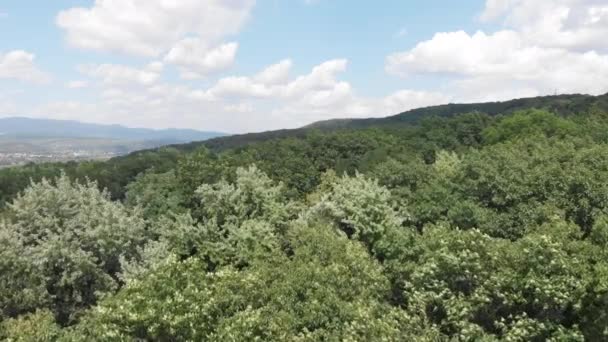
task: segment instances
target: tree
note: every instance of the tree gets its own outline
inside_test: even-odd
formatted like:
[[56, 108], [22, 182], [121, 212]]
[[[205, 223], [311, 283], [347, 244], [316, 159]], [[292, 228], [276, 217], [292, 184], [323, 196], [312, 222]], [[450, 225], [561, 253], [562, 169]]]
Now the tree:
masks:
[[245, 267], [258, 257], [281, 248], [284, 243], [284, 234], [289, 220], [295, 216], [295, 209], [285, 196], [282, 184], [276, 184], [269, 177], [254, 166], [237, 169], [234, 183], [223, 180], [213, 184], [202, 184], [194, 193], [201, 203], [198, 210], [194, 212], [194, 217], [186, 214], [163, 217], [154, 223], [156, 235], [133, 259], [125, 259], [123, 263], [127, 270], [126, 280], [140, 278], [170, 255], [174, 255], [181, 259], [194, 257], [203, 260], [210, 270], [223, 266], [230, 265], [237, 267]]
[[144, 217], [148, 220], [152, 221], [171, 214], [181, 214], [186, 212], [187, 201], [180, 185], [173, 170], [168, 172], [159, 174], [150, 172], [139, 175], [136, 180], [130, 183], [126, 188], [125, 204], [129, 207], [133, 208], [138, 206], [142, 208]]
[[398, 213], [394, 208], [391, 202], [391, 193], [385, 188], [378, 185], [377, 181], [369, 179], [359, 173], [352, 177], [345, 176], [337, 179], [329, 178], [330, 184], [322, 184], [320, 189], [325, 189], [320, 195], [320, 201], [311, 208], [309, 215], [313, 219], [328, 220], [352, 239], [362, 241], [373, 251], [376, 243], [391, 230], [400, 229], [407, 213]]
[[215, 182], [221, 179], [224, 174], [225, 167], [217, 155], [205, 148], [200, 148], [194, 152], [181, 158], [177, 163], [176, 174], [179, 186], [183, 189], [183, 193], [186, 198], [195, 201], [194, 194], [195, 190], [201, 185]]
[[379, 264], [370, 257], [363, 246], [328, 227], [318, 226], [298, 226], [289, 231], [290, 254], [270, 253], [267, 258], [257, 261], [249, 268], [238, 270], [226, 265], [210, 273], [202, 259], [193, 258], [181, 262], [173, 258], [143, 280], [130, 283], [116, 296], [105, 301], [70, 332], [72, 340], [126, 340], [137, 339], [183, 341], [202, 340], [225, 341], [262, 340], [276, 341], [363, 340], [388, 340], [407, 339], [432, 341], [439, 335], [418, 318], [391, 307], [384, 300], [389, 285]]
[[10, 319], [0, 323], [0, 339], [4, 341], [15, 342], [51, 342], [56, 341], [61, 337], [62, 333], [60, 327], [56, 324], [52, 313], [48, 311], [37, 311], [34, 313], [28, 314], [15, 319]]
[[[2, 267], [10, 271], [0, 274], [2, 288], [1, 301], [9, 301], [10, 305], [2, 303], [3, 314], [11, 317], [38, 309], [50, 309], [61, 324], [67, 324], [76, 320], [82, 311], [95, 304], [102, 295], [115, 292], [120, 284], [118, 278], [121, 268], [119, 259], [121, 255], [132, 256], [145, 241], [148, 234], [139, 210], [129, 210], [119, 203], [111, 202], [107, 193], [99, 191], [96, 184], [92, 182], [82, 184], [71, 181], [63, 174], [52, 183], [46, 180], [31, 185], [10, 204], [7, 215], [10, 219], [0, 226], [0, 236], [6, 245], [2, 252]], [[10, 293], [23, 285], [20, 298]]]
[[571, 121], [567, 119], [559, 117], [547, 111], [534, 110], [520, 111], [516, 112], [512, 115], [504, 117], [495, 125], [484, 130], [482, 134], [486, 143], [491, 144], [533, 136], [557, 137], [563, 138], [569, 135], [573, 136], [578, 133], [576, 125]]

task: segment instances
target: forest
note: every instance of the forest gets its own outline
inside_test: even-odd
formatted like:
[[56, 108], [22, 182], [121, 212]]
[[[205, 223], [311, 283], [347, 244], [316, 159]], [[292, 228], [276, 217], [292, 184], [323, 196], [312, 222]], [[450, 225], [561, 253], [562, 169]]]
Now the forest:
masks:
[[105, 161], [34, 164], [0, 170], [0, 340], [13, 341], [608, 341], [608, 111], [598, 105], [552, 106], [535, 103], [515, 108], [501, 107], [494, 111], [465, 107], [466, 113], [422, 115], [418, 120], [391, 120], [387, 124], [327, 123], [296, 131], [235, 138], [143, 151]]

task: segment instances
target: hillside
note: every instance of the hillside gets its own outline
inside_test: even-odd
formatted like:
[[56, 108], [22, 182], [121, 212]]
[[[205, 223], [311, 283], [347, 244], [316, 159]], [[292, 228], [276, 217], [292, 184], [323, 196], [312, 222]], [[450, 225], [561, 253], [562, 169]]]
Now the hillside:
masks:
[[596, 98], [586, 98], [580, 113], [533, 110], [487, 114], [477, 112], [449, 115], [416, 124], [316, 130], [277, 131], [236, 140], [247, 145], [215, 151], [203, 147], [191, 152], [180, 146], [143, 151], [105, 161], [31, 164], [0, 170], [0, 319], [0, 340], [15, 341], [332, 341], [607, 341], [608, 316], [608, 112], [597, 109]]
[[562, 116], [568, 116], [586, 112], [594, 108], [601, 110], [608, 109], [608, 94], [597, 96], [572, 94], [570, 95], [558, 95], [516, 99], [500, 102], [475, 103], [465, 104], [451, 104], [427, 107], [410, 110], [399, 114], [383, 118], [355, 119], [341, 119], [322, 121], [311, 124], [308, 128], [326, 129], [345, 128], [364, 128], [372, 126], [386, 126], [407, 123], [417, 123], [423, 118], [432, 116], [449, 117], [464, 113], [477, 112], [483, 113], [493, 116], [501, 114], [505, 115], [518, 111], [532, 108], [545, 109]]
[[350, 1], [161, 0], [0, 0], [0, 342], [608, 342], [608, 4], [608, 0]]
[[294, 137], [301, 137], [311, 130], [331, 131], [343, 129], [361, 129], [373, 127], [394, 127], [406, 124], [416, 124], [425, 118], [436, 117], [450, 117], [465, 113], [476, 112], [484, 113], [492, 116], [509, 114], [517, 111], [535, 108], [544, 109], [562, 116], [569, 116], [594, 110], [599, 111], [608, 111], [608, 94], [597, 96], [573, 94], [567, 95], [546, 96], [508, 100], [510, 101], [463, 104], [451, 104], [414, 109], [392, 116], [381, 118], [353, 119], [336, 119], [317, 122], [301, 128], [271, 131], [214, 138], [202, 143], [183, 144], [177, 148], [191, 150], [203, 144], [214, 150], [221, 150], [279, 138]]

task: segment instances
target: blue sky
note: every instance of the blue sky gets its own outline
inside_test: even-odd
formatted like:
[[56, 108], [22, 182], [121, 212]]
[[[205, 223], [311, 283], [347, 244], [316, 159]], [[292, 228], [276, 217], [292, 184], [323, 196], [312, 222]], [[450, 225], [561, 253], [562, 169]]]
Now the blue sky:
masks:
[[608, 82], [608, 7], [603, 0], [501, 0], [427, 1], [263, 0], [96, 0], [55, 0], [51, 1], [5, 0], [0, 3], [0, 116], [43, 117], [156, 128], [175, 127], [242, 132], [301, 126], [315, 121], [340, 117], [363, 117], [384, 116], [422, 106], [453, 102], [489, 101], [556, 93], [606, 93]]

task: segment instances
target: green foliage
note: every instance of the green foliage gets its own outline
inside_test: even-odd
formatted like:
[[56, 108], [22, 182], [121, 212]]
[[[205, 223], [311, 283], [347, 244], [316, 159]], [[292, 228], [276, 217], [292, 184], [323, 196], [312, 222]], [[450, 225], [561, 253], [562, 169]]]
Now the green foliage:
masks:
[[118, 286], [117, 276], [120, 271], [119, 256], [129, 256], [136, 252], [136, 248], [145, 241], [147, 234], [140, 212], [127, 210], [121, 204], [110, 201], [108, 194], [98, 190], [96, 184], [89, 182], [85, 184], [73, 183], [63, 174], [54, 184], [46, 180], [31, 185], [10, 204], [7, 213], [9, 220], [0, 226], [0, 238], [6, 243], [2, 253], [2, 268], [8, 270], [0, 275], [2, 309], [5, 316], [11, 317], [40, 308], [49, 308], [63, 324], [73, 321], [81, 311], [94, 304], [104, 294], [112, 293]]
[[280, 224], [288, 214], [285, 209], [285, 198], [282, 184], [276, 185], [269, 177], [254, 166], [237, 169], [235, 183], [231, 184], [225, 181], [221, 181], [213, 185], [203, 184], [196, 190], [196, 194], [201, 201], [202, 205], [201, 213], [203, 220], [208, 221], [212, 220], [219, 225], [238, 225], [247, 220], [258, 219], [265, 221], [271, 224]]
[[[295, 215], [289, 211], [291, 206], [286, 199], [282, 184], [275, 185], [273, 181], [254, 166], [247, 168], [237, 168], [235, 182], [231, 184], [225, 181], [221, 181], [213, 185], [204, 184], [195, 192], [202, 204], [202, 210], [200, 219], [203, 223], [198, 227], [199, 234], [194, 234], [194, 248], [197, 252], [215, 265], [229, 264], [242, 265], [246, 264], [257, 254], [273, 251], [281, 245], [280, 236], [284, 231], [290, 217]], [[193, 237], [184, 236], [189, 240]]]
[[130, 207], [139, 207], [143, 209], [143, 216], [149, 220], [157, 219], [170, 213], [179, 214], [185, 213], [186, 209], [186, 199], [173, 171], [168, 172], [159, 174], [155, 173], [147, 173], [141, 174], [131, 183], [126, 188], [125, 204]]
[[608, 248], [608, 215], [601, 215], [595, 222], [595, 223], [589, 238], [591, 242], [600, 247], [604, 248]]
[[[507, 104], [449, 105], [412, 112], [437, 115], [427, 118], [400, 116], [387, 119], [390, 125], [364, 129], [369, 122], [331, 122], [336, 127], [359, 127], [363, 129], [295, 130], [214, 140], [198, 150], [196, 145], [146, 152], [105, 162], [34, 165], [0, 171], [0, 200], [9, 202], [0, 211], [0, 339], [19, 341], [133, 341], [252, 341], [608, 341], [608, 145], [606, 105], [593, 96], [520, 99]], [[449, 117], [464, 110], [472, 113]], [[530, 110], [533, 105], [548, 110]]]
[[[445, 335], [463, 340], [482, 340], [493, 336], [501, 339], [532, 340], [583, 340], [583, 333], [570, 325], [573, 319], [583, 311], [582, 302], [593, 270], [584, 262], [588, 256], [583, 253], [572, 255], [574, 242], [570, 242], [565, 235], [553, 239], [545, 235], [531, 235], [514, 243], [490, 237], [476, 230], [463, 231], [437, 226], [426, 229], [424, 233], [416, 239], [416, 252], [405, 258], [401, 257], [390, 268], [403, 283], [401, 297], [409, 312], [423, 312]], [[551, 230], [559, 229], [560, 222], [555, 222]]]
[[570, 135], [571, 136], [577, 134], [577, 127], [575, 123], [546, 111], [538, 110], [520, 111], [501, 119], [497, 124], [484, 130], [483, 134], [484, 140], [487, 144], [493, 144], [510, 140], [520, 139], [531, 136], [539, 136], [563, 138]]
[[18, 319], [11, 319], [0, 323], [0, 338], [2, 341], [13, 342], [50, 342], [57, 341], [62, 334], [60, 327], [56, 324], [52, 313], [48, 311], [37, 311], [37, 312], [19, 317]]
[[92, 180], [96, 182], [100, 189], [105, 189], [109, 192], [112, 199], [123, 199], [125, 192], [126, 186], [135, 179], [137, 175], [153, 168], [158, 174], [172, 169], [177, 161], [180, 152], [171, 148], [162, 148], [155, 151], [143, 151], [134, 153], [128, 156], [115, 158], [105, 162], [95, 161], [37, 164], [29, 164], [22, 167], [13, 167], [0, 169], [0, 208], [7, 204], [32, 182], [39, 182], [43, 179], [53, 179], [64, 173], [72, 179], [81, 181]]
[[46, 279], [34, 262], [34, 256], [30, 255], [29, 250], [24, 250], [22, 239], [8, 228], [6, 223], [0, 223], [0, 244], [2, 247], [0, 250], [0, 308], [2, 309], [0, 313], [0, 320], [11, 317], [15, 317], [22, 314], [35, 311], [36, 308], [50, 306], [51, 299], [46, 289]]
[[361, 173], [353, 177], [344, 176], [327, 185], [320, 201], [311, 210], [311, 216], [316, 216], [333, 223], [350, 238], [364, 242], [372, 251], [375, 244], [385, 236], [389, 230], [400, 229], [404, 220], [394, 209], [390, 202], [391, 194], [386, 188], [379, 186], [377, 182], [366, 178]]
[[190, 154], [180, 159], [177, 165], [176, 170], [177, 184], [183, 189], [184, 195], [188, 198], [192, 198], [195, 191], [201, 184], [213, 183], [221, 179], [223, 175], [224, 166], [218, 159], [217, 155], [216, 155], [205, 148], [201, 148]]
[[291, 232], [290, 242], [293, 252], [291, 256], [277, 254], [244, 270], [225, 267], [213, 272], [207, 272], [204, 264], [197, 258], [178, 263], [174, 258], [143, 281], [131, 283], [115, 297], [104, 302], [89, 315], [71, 334], [91, 340], [125, 340], [134, 339], [185, 341], [200, 340], [225, 341], [259, 340], [282, 341], [355, 340], [394, 340], [402, 336], [422, 336], [429, 333], [422, 330], [423, 324], [386, 304], [382, 298], [388, 284], [378, 264], [371, 259], [363, 248], [328, 229], [301, 227]]

